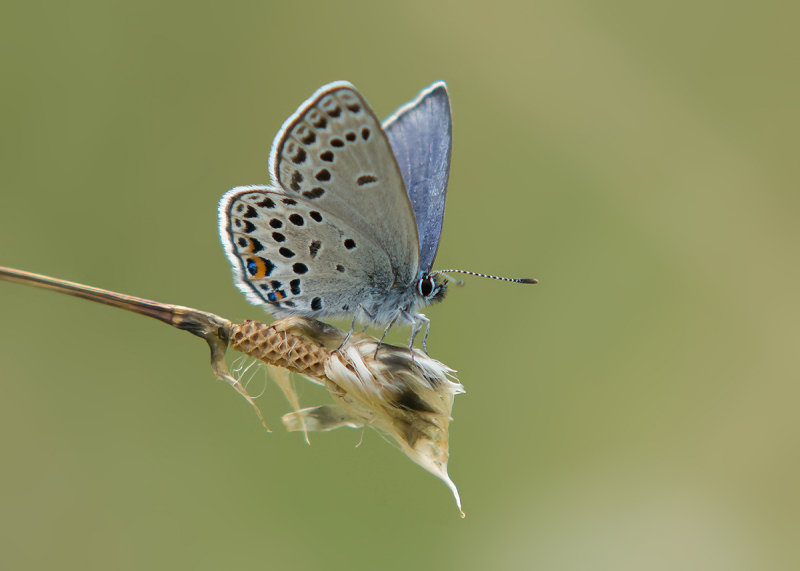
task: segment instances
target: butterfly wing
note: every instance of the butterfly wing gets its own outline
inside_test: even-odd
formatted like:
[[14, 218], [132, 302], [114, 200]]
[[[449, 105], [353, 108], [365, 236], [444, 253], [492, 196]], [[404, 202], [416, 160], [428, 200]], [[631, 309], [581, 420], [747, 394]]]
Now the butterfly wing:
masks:
[[401, 173], [389, 142], [372, 110], [353, 86], [346, 82], [335, 82], [322, 87], [297, 110], [284, 124], [274, 140], [270, 156], [270, 170], [274, 183], [284, 189], [289, 197], [304, 201], [312, 208], [330, 215], [383, 251], [388, 258], [391, 272], [396, 283], [405, 286], [416, 278], [419, 265], [419, 240], [414, 215]]
[[224, 195], [219, 206], [220, 237], [234, 271], [235, 283], [252, 304], [270, 304], [273, 313], [278, 317], [296, 314], [314, 317], [357, 313], [357, 304], [370, 302], [370, 288], [386, 291], [391, 288], [393, 279], [389, 257], [378, 245], [345, 222], [306, 199], [292, 197], [282, 189], [266, 186], [236, 187]]
[[452, 135], [452, 124], [449, 97], [445, 83], [440, 81], [433, 84], [424, 90], [412, 101], [401, 107], [392, 115], [384, 121], [383, 126], [402, 174], [415, 216], [420, 243], [420, 270], [426, 272], [430, 270], [438, 248], [442, 226], [451, 155]]

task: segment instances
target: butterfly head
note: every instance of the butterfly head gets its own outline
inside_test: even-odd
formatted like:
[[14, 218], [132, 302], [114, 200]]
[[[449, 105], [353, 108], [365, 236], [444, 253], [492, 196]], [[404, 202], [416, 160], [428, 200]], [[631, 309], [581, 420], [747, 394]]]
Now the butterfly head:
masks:
[[439, 302], [443, 299], [446, 293], [446, 282], [439, 280], [440, 275], [436, 273], [426, 273], [420, 275], [416, 284], [416, 290], [418, 294], [427, 304]]

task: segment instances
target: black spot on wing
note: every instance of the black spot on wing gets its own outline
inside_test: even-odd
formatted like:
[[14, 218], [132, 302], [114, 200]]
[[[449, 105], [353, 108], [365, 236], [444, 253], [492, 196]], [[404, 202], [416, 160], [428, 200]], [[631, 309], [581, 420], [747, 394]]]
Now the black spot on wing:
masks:
[[234, 219], [234, 226], [238, 229], [242, 230], [246, 233], [250, 233], [254, 231], [257, 227], [251, 222], [246, 220]]
[[300, 191], [301, 187], [300, 184], [304, 181], [302, 174], [298, 171], [294, 171], [291, 178], [290, 184], [290, 188], [295, 191]]
[[296, 154], [291, 159], [294, 164], [301, 164], [305, 162], [307, 157], [306, 151], [302, 148], [299, 148]]

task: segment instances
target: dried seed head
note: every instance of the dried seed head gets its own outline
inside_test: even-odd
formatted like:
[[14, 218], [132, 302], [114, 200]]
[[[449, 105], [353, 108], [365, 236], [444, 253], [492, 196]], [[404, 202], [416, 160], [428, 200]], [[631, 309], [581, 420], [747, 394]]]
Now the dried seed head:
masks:
[[[270, 325], [251, 321], [235, 324], [219, 316], [193, 308], [167, 304], [10, 268], [0, 267], [0, 279], [44, 288], [124, 309], [154, 318], [204, 339], [210, 347], [212, 369], [218, 378], [228, 383], [250, 403], [266, 428], [264, 420], [258, 407], [243, 385], [229, 373], [224, 356], [228, 346], [272, 365], [296, 372], [327, 388], [336, 404], [300, 410], [283, 416], [283, 422], [288, 430], [329, 430], [342, 426], [356, 427], [369, 426], [388, 434], [412, 460], [444, 481], [452, 491], [460, 511], [460, 499], [456, 488], [447, 473], [448, 449], [448, 430], [454, 395], [464, 392], [463, 388], [453, 376], [453, 370], [421, 352], [379, 343], [375, 338], [362, 334], [346, 337], [342, 331], [318, 321], [297, 317], [280, 320]], [[296, 409], [298, 401], [289, 381], [275, 379]]]
[[444, 481], [452, 491], [460, 510], [460, 500], [457, 489], [447, 474], [449, 425], [454, 396], [465, 391], [453, 375], [453, 370], [420, 351], [381, 344], [373, 337], [363, 334], [352, 334], [343, 346], [335, 350], [345, 337], [344, 332], [316, 321], [299, 317], [291, 317], [267, 325], [249, 321], [233, 327], [231, 336], [233, 348], [270, 364], [286, 368], [310, 377], [315, 381], [325, 385], [336, 404], [298, 410], [282, 417], [286, 430], [325, 431], [344, 426], [353, 427], [370, 426], [390, 436], [410, 459]]

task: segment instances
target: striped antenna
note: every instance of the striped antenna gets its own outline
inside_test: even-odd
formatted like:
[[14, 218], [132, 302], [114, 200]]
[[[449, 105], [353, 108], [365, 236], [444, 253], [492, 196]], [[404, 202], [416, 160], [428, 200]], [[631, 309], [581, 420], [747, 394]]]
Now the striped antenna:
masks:
[[480, 277], [515, 283], [526, 284], [538, 284], [537, 280], [533, 278], [512, 278], [490, 275], [470, 271], [457, 269], [447, 269], [445, 270], [438, 270], [433, 273], [439, 273], [443, 274], [452, 273], [460, 273]]

